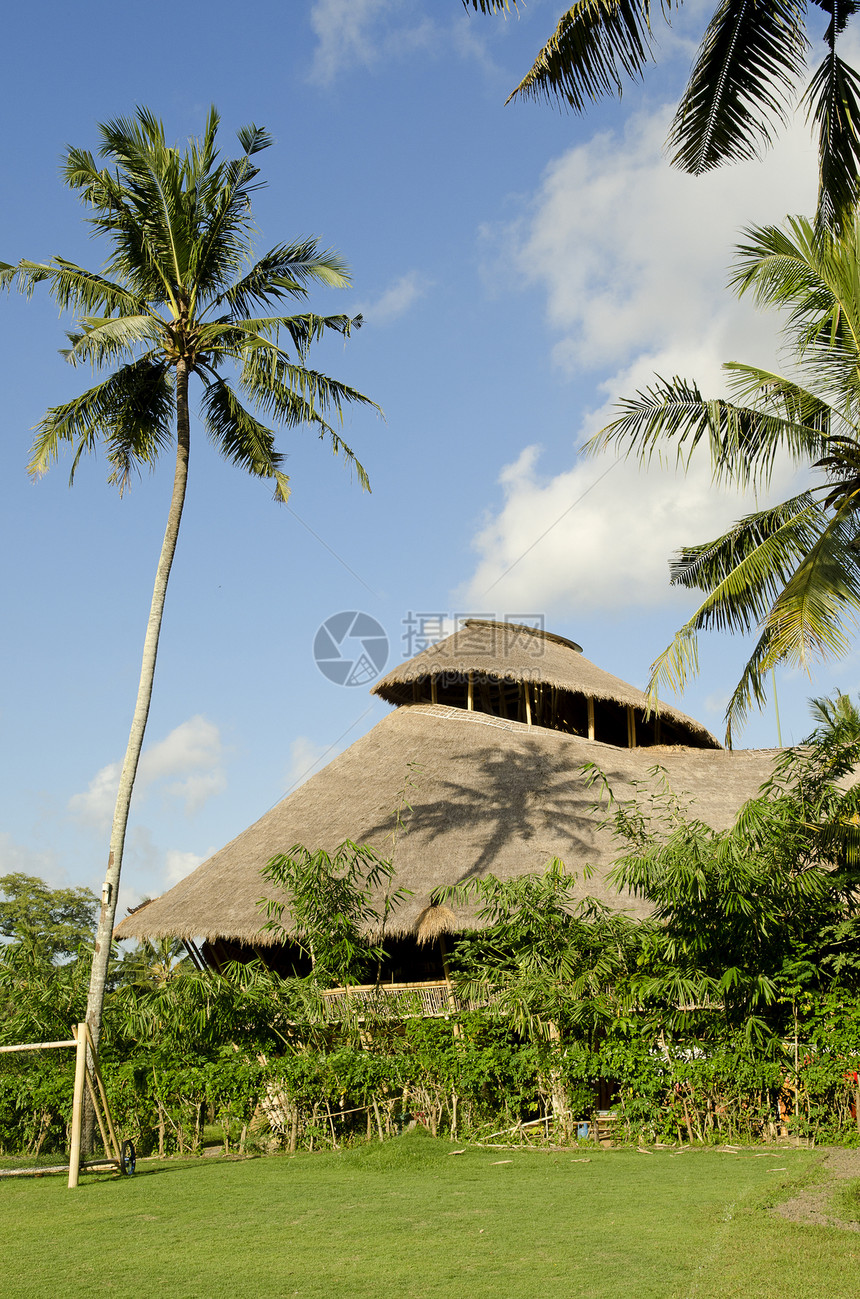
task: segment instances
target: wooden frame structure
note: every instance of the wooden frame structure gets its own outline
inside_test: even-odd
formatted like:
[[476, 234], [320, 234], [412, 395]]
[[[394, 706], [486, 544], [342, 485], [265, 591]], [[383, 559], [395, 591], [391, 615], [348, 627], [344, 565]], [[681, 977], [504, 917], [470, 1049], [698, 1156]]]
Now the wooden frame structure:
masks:
[[[80, 1172], [112, 1169], [124, 1173], [133, 1173], [135, 1165], [135, 1154], [133, 1144], [125, 1140], [120, 1148], [113, 1123], [97, 1053], [89, 1027], [86, 1023], [80, 1023], [72, 1029], [72, 1039], [48, 1042], [0, 1046], [1, 1053], [76, 1047], [76, 1055], [71, 1133], [70, 1158], [68, 1164], [22, 1169], [0, 1170], [0, 1176], [21, 1176], [68, 1171], [68, 1188], [78, 1186]], [[105, 1159], [81, 1161], [81, 1143], [85, 1090], [89, 1095], [105, 1151]]]

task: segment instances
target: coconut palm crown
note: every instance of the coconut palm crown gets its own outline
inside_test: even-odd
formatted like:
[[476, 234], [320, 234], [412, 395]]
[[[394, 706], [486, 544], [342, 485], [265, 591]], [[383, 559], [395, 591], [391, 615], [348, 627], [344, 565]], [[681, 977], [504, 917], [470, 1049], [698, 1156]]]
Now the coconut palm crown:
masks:
[[289, 428], [308, 425], [348, 460], [365, 488], [367, 475], [336, 429], [347, 403], [374, 404], [357, 391], [308, 367], [310, 345], [332, 332], [345, 336], [362, 322], [344, 315], [278, 314], [286, 303], [303, 303], [311, 283], [343, 288], [350, 280], [341, 257], [310, 240], [278, 245], [254, 261], [251, 197], [260, 184], [254, 156], [273, 142], [263, 129], [252, 124], [239, 132], [240, 156], [222, 159], [216, 146], [219, 115], [210, 109], [204, 132], [182, 151], [167, 144], [162, 123], [143, 107], [132, 119], [120, 118], [100, 126], [100, 162], [88, 151], [69, 148], [63, 163], [63, 178], [90, 210], [89, 224], [110, 250], [103, 273], [90, 272], [58, 256], [49, 262], [0, 263], [0, 280], [29, 294], [44, 282], [60, 308], [74, 313], [76, 325], [64, 355], [73, 366], [86, 363], [108, 375], [80, 396], [50, 409], [37, 429], [28, 469], [37, 477], [70, 448], [73, 476], [82, 456], [101, 447], [110, 467], [110, 480], [123, 492], [135, 472], [152, 466], [163, 451], [175, 450], [174, 485], [146, 634], [138, 697], [116, 803], [87, 1017], [97, 1042], [128, 813], [148, 714], [165, 595], [184, 503], [190, 446], [189, 383], [193, 375], [202, 385], [200, 414], [209, 438], [225, 458], [257, 478], [271, 481], [276, 499], [286, 501], [290, 488], [270, 423]]
[[[812, 46], [807, 35], [806, 4], [791, 0], [719, 0], [703, 37], [670, 129], [668, 144], [674, 165], [697, 176], [725, 163], [755, 157], [771, 142], [774, 130], [787, 122], [795, 98], [807, 75], [807, 56]], [[653, 6], [650, 0], [579, 0], [561, 14], [556, 29], [510, 97], [544, 99], [584, 113], [589, 103], [611, 94], [621, 95], [625, 81], [638, 79], [654, 56]], [[808, 119], [819, 132], [819, 225], [838, 228], [860, 198], [860, 76], [837, 52], [837, 39], [860, 6], [859, 0], [813, 0], [830, 20], [824, 33], [825, 54], [809, 81], [802, 100]], [[518, 0], [462, 0], [465, 7], [488, 14], [517, 9]], [[663, 0], [659, 8], [667, 23], [684, 0]]]
[[767, 672], [778, 663], [807, 667], [813, 660], [845, 653], [860, 604], [860, 227], [857, 220], [839, 237], [822, 238], [810, 220], [797, 217], [780, 227], [751, 228], [737, 252], [732, 282], [738, 293], [753, 293], [757, 303], [784, 311], [787, 374], [733, 361], [724, 366], [731, 399], [706, 399], [693, 381], [660, 379], [621, 404], [622, 414], [587, 444], [592, 452], [613, 447], [646, 463], [669, 447], [684, 468], [700, 443], [709, 449], [715, 481], [767, 491], [778, 456], [810, 471], [807, 486], [789, 499], [741, 518], [726, 534], [710, 542], [682, 548], [671, 564], [671, 582], [708, 594], [653, 665], [649, 687], [653, 699], [661, 686], [680, 691], [697, 668], [697, 634], [703, 628], [757, 634], [755, 645], [726, 709], [727, 741], [753, 704], [765, 704]]

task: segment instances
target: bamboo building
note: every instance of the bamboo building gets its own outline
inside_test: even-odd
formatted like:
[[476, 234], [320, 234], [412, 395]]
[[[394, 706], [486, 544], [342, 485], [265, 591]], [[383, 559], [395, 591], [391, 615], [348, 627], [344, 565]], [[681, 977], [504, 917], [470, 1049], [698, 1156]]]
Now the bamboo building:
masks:
[[726, 828], [771, 772], [774, 750], [726, 751], [704, 726], [667, 704], [650, 716], [643, 693], [587, 660], [576, 643], [554, 634], [514, 624], [469, 620], [459, 631], [392, 670], [372, 690], [395, 707], [375, 727], [166, 893], [130, 913], [115, 930], [118, 938], [180, 937], [201, 960], [219, 967], [225, 960], [259, 958], [281, 973], [306, 972], [296, 947], [263, 930], [266, 910], [258, 904], [267, 891], [260, 871], [271, 858], [296, 844], [331, 851], [347, 837], [389, 856], [404, 789], [409, 806], [393, 847], [397, 885], [411, 891], [388, 923], [386, 979], [397, 986], [443, 981], [445, 936], [475, 925], [475, 916], [432, 905], [433, 890], [489, 874], [505, 879], [542, 869], [556, 856], [573, 872], [592, 871], [581, 891], [634, 915], [643, 913], [643, 903], [613, 890], [605, 877], [620, 850], [595, 809], [596, 791], [587, 781], [586, 763], [602, 769], [617, 797], [626, 798], [659, 765], [675, 793], [688, 800], [697, 817], [716, 828]]

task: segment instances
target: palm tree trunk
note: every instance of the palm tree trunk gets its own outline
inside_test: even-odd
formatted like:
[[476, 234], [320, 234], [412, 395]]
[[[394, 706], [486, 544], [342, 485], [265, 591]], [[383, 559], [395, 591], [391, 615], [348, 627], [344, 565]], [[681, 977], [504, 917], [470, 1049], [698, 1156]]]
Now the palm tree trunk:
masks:
[[107, 973], [113, 932], [128, 815], [149, 712], [165, 598], [185, 500], [190, 442], [187, 363], [180, 358], [176, 368], [177, 452], [173, 489], [166, 528], [156, 574], [149, 617], [146, 631], [137, 699], [119, 784], [112, 827], [108, 865], [102, 891], [101, 908], [96, 935], [87, 1009], [87, 1019], [96, 1047], [99, 1041]]

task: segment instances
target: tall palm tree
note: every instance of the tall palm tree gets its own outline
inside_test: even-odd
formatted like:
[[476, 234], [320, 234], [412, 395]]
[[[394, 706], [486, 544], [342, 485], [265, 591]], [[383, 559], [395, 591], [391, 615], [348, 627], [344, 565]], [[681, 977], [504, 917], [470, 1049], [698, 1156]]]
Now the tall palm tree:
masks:
[[[775, 127], [786, 123], [795, 96], [806, 76], [806, 57], [810, 47], [805, 24], [805, 4], [792, 0], [720, 0], [707, 28], [671, 126], [669, 140], [673, 164], [696, 176], [727, 162], [754, 157], [769, 144]], [[625, 79], [637, 80], [653, 57], [652, 0], [580, 0], [562, 13], [555, 31], [511, 96], [545, 100], [584, 112], [588, 104], [609, 94], [621, 95]], [[819, 225], [838, 226], [860, 198], [860, 76], [837, 55], [837, 38], [860, 6], [859, 0], [813, 0], [831, 18], [824, 36], [825, 54], [802, 96], [807, 116], [819, 130]], [[462, 0], [465, 6], [484, 13], [504, 12], [517, 7], [518, 0]], [[667, 22], [683, 0], [665, 0], [660, 7]]]
[[174, 483], [145, 638], [138, 694], [118, 790], [96, 939], [87, 1015], [94, 1039], [98, 1041], [129, 808], [149, 710], [165, 597], [185, 499], [190, 446], [189, 383], [193, 375], [202, 385], [200, 415], [210, 439], [229, 462], [273, 484], [275, 499], [285, 502], [290, 491], [273, 431], [254, 411], [284, 427], [311, 426], [354, 466], [361, 485], [368, 487], [366, 474], [335, 428], [347, 403], [374, 404], [357, 391], [308, 367], [310, 344], [333, 332], [347, 337], [360, 317], [268, 314], [288, 300], [302, 301], [311, 283], [342, 287], [350, 282], [340, 256], [319, 249], [313, 240], [278, 245], [253, 261], [251, 195], [260, 186], [254, 156], [273, 142], [263, 129], [252, 124], [238, 132], [241, 156], [221, 160], [216, 144], [219, 115], [210, 109], [203, 135], [182, 151], [167, 144], [162, 123], [143, 107], [133, 119], [122, 118], [100, 125], [102, 165], [87, 150], [69, 149], [62, 165], [65, 180], [92, 212], [88, 221], [110, 250], [103, 273], [90, 272], [58, 256], [46, 264], [24, 261], [0, 270], [0, 278], [29, 294], [43, 281], [59, 306], [76, 314], [66, 360], [111, 371], [106, 378], [76, 398], [49, 410], [37, 429], [29, 466], [32, 475], [42, 475], [68, 444], [73, 451], [72, 478], [82, 456], [102, 446], [111, 470], [109, 480], [123, 492], [135, 471], [152, 465], [166, 448], [175, 447]]
[[622, 404], [622, 414], [588, 443], [592, 452], [612, 446], [646, 463], [669, 446], [683, 468], [700, 442], [709, 447], [714, 480], [767, 490], [777, 456], [809, 469], [809, 485], [783, 503], [750, 513], [717, 540], [681, 549], [671, 565], [672, 583], [707, 592], [705, 599], [652, 666], [649, 688], [654, 698], [661, 685], [679, 691], [697, 668], [697, 633], [703, 629], [756, 632], [759, 636], [726, 711], [728, 741], [753, 702], [764, 704], [767, 672], [779, 661], [806, 667], [811, 660], [845, 652], [851, 643], [846, 624], [855, 622], [860, 605], [860, 223], [857, 218], [839, 237], [821, 238], [810, 220], [794, 217], [783, 227], [751, 228], [737, 254], [732, 283], [739, 293], [752, 292], [759, 304], [786, 312], [782, 333], [791, 364], [785, 375], [734, 361], [724, 366], [733, 400], [704, 398], [694, 381], [661, 379]]

